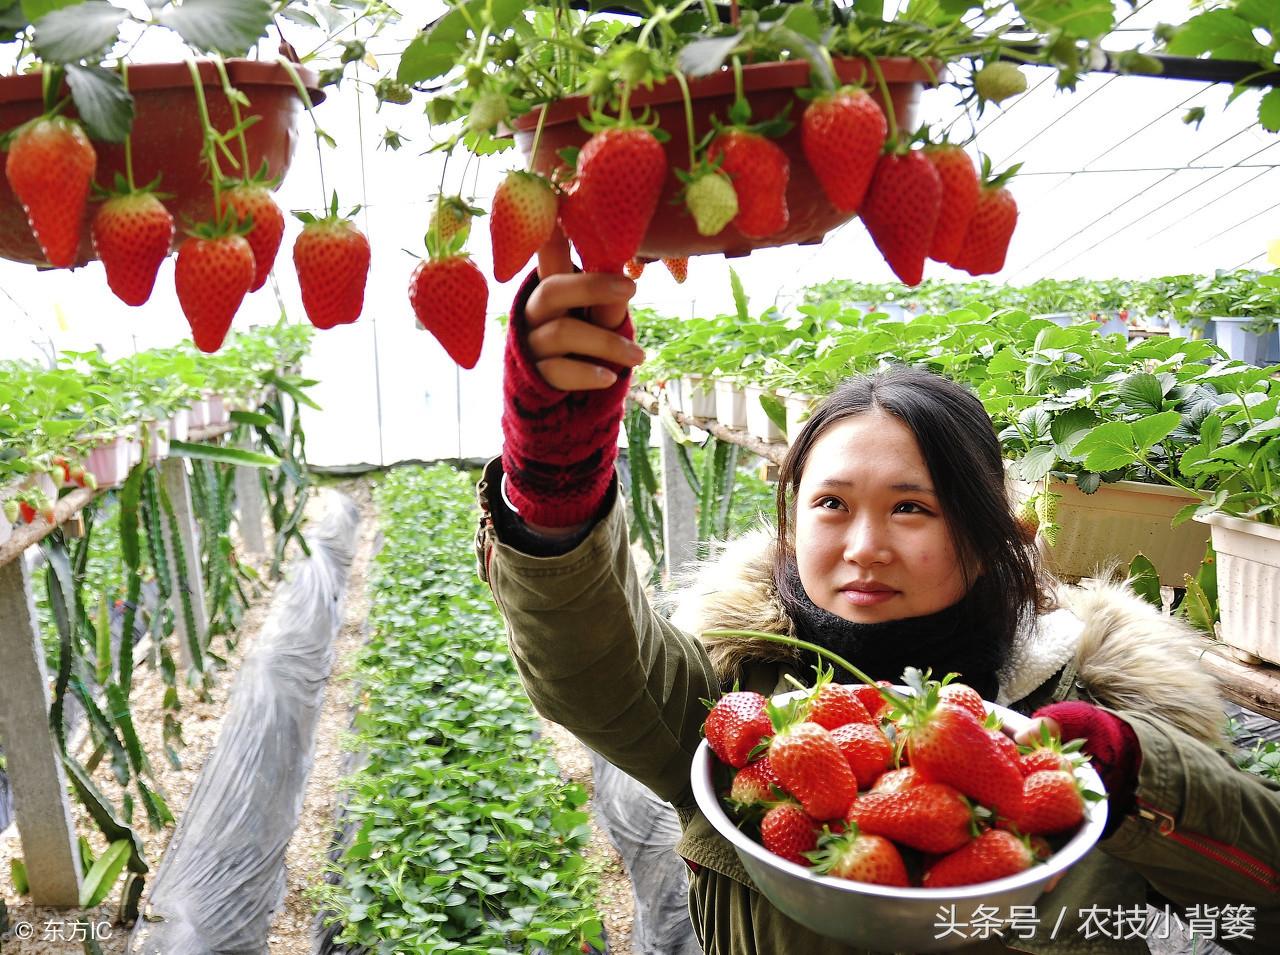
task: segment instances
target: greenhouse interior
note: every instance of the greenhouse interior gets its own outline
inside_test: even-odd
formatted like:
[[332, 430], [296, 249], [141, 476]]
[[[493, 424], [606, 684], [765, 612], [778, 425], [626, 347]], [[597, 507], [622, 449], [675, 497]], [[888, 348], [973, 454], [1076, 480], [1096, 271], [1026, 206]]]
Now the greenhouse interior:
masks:
[[1280, 952], [1280, 189], [1280, 0], [6, 0], [0, 3], [0, 952], [177, 955], [841, 955], [946, 951], [1190, 955]]

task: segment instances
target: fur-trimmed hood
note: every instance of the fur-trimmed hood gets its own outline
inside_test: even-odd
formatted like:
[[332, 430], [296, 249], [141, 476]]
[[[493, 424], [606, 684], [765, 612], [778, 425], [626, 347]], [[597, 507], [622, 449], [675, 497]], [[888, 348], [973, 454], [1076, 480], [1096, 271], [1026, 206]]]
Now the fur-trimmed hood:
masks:
[[[1223, 708], [1215, 680], [1196, 660], [1207, 641], [1183, 622], [1167, 616], [1133, 593], [1125, 582], [1090, 580], [1080, 586], [1060, 585], [1055, 592], [1057, 609], [1040, 616], [1032, 627], [1017, 637], [1001, 672], [998, 704], [1009, 705], [1024, 699], [1067, 664], [1074, 664], [1075, 678], [1095, 701], [1112, 708], [1141, 711], [1160, 718], [1212, 745], [1223, 745]], [[798, 660], [798, 652], [786, 645], [742, 638], [702, 637], [705, 631], [716, 629], [746, 629], [794, 636], [794, 626], [779, 598], [772, 576], [773, 529], [762, 525], [730, 541], [713, 543], [709, 557], [686, 564], [660, 602], [673, 624], [703, 640], [722, 683], [728, 683], [751, 663], [789, 663]]]

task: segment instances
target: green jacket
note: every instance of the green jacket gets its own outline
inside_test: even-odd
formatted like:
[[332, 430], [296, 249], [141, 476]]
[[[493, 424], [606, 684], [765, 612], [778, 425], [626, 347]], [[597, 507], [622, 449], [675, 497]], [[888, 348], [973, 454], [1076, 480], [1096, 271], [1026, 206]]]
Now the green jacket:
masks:
[[[661, 613], [650, 604], [632, 561], [621, 497], [571, 552], [551, 557], [529, 556], [498, 539], [489, 508], [499, 506], [500, 459], [493, 460], [478, 487], [482, 515], [476, 543], [478, 568], [505, 619], [511, 651], [534, 708], [674, 805], [684, 830], [676, 851], [691, 863], [690, 914], [706, 955], [853, 955], [851, 948], [810, 932], [779, 913], [755, 889], [730, 846], [695, 807], [689, 772], [706, 710], [701, 700], [718, 696], [734, 679], [765, 694], [786, 691], [785, 674], [804, 675], [785, 647], [757, 642], [706, 644], [696, 634], [717, 627], [790, 631], [768, 574], [771, 538], [766, 529], [746, 536], [681, 576], [690, 582]], [[1217, 944], [1240, 953], [1280, 951], [1280, 788], [1236, 769], [1217, 744], [1223, 712], [1212, 683], [1194, 661], [1194, 634], [1117, 585], [1061, 589], [1060, 608], [1020, 641], [1001, 677], [1001, 702], [1027, 712], [1048, 701], [1080, 695], [1110, 709], [1132, 725], [1144, 750], [1135, 811], [1038, 903], [1039, 926], [1032, 938], [980, 941], [967, 952], [1128, 953], [1149, 951], [1130, 914], [1152, 904], [1181, 914], [1190, 906], [1215, 925]]]

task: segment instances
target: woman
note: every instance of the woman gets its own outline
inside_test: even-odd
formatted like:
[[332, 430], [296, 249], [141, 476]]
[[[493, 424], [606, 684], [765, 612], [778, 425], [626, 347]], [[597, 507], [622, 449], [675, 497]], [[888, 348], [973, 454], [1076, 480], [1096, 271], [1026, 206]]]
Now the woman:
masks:
[[1117, 585], [1049, 590], [1009, 512], [997, 438], [979, 402], [961, 387], [922, 372], [903, 370], [846, 384], [818, 410], [798, 435], [779, 476], [777, 531], [746, 535], [692, 570], [668, 617], [651, 608], [630, 562], [627, 529], [612, 470], [629, 369], [641, 361], [625, 308], [635, 286], [622, 276], [574, 274], [565, 240], [558, 236], [539, 255], [538, 279], [527, 280], [514, 305], [505, 366], [504, 452], [481, 481], [480, 567], [508, 624], [511, 649], [536, 709], [675, 806], [683, 831], [677, 850], [691, 867], [690, 914], [707, 954], [843, 955], [851, 950], [789, 921], [756, 892], [729, 846], [694, 807], [688, 775], [708, 699], [734, 684], [768, 694], [788, 689], [784, 676], [811, 677], [813, 661], [763, 641], [698, 639], [706, 630], [739, 627], [799, 635], [838, 651], [880, 678], [896, 678], [906, 664], [959, 674], [987, 697], [1036, 715], [1065, 739], [1082, 738], [1110, 793], [1111, 824], [1099, 845], [1040, 900], [1033, 937], [979, 942], [982, 950], [1145, 952], [1132, 920], [1151, 903], [1228, 909], [1234, 928], [1217, 933], [1220, 944], [1237, 951], [1272, 951], [1280, 932], [1280, 789], [1235, 769], [1221, 750], [1222, 705], [1191, 653], [1194, 635]]

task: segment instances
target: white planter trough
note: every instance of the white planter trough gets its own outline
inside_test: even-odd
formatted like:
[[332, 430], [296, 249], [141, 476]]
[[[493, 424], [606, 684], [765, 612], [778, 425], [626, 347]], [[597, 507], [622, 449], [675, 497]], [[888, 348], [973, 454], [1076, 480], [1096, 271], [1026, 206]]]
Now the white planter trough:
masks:
[[1280, 665], [1280, 527], [1222, 514], [1211, 514], [1204, 520], [1212, 529], [1212, 540], [1217, 557], [1218, 598], [1221, 623], [1221, 639], [1239, 656], [1252, 662], [1259, 660]]
[[1075, 317], [1072, 313], [1064, 312], [1056, 312], [1052, 313], [1044, 313], [1033, 317], [1049, 321], [1061, 327], [1068, 327], [1075, 323]]
[[94, 477], [100, 489], [123, 484], [129, 469], [129, 445], [127, 439], [117, 435], [96, 446], [90, 453], [85, 463], [86, 468]]
[[1253, 320], [1239, 317], [1211, 317], [1215, 330], [1215, 340], [1232, 359], [1259, 366], [1264, 364], [1270, 338], [1277, 333], [1273, 330], [1260, 334], [1248, 331], [1246, 327]]
[[742, 430], [746, 429], [746, 405], [745, 390], [737, 380], [732, 378], [716, 378], [715, 383], [715, 417], [724, 426], [731, 429]]
[[[1102, 484], [1093, 495], [1084, 494], [1074, 483], [1052, 480], [1050, 490], [1063, 495], [1056, 520], [1060, 527], [1057, 546], [1043, 548], [1049, 568], [1063, 577], [1090, 577], [1108, 562], [1118, 562], [1125, 569], [1139, 552], [1152, 561], [1164, 586], [1185, 587], [1185, 575], [1195, 576], [1203, 559], [1209, 539], [1207, 529], [1190, 520], [1173, 529], [1170, 521], [1185, 505], [1199, 500], [1174, 487], [1129, 481]], [[1012, 495], [1015, 512], [1038, 486], [1016, 480], [1012, 482]]]
[[1114, 312], [1103, 313], [1102, 320], [1097, 322], [1096, 332], [1101, 335], [1121, 334], [1127, 338], [1128, 334], [1128, 324], [1120, 318], [1118, 313]]
[[715, 392], [710, 380], [700, 374], [682, 376], [680, 387], [685, 413], [695, 418], [716, 418], [716, 403]]
[[208, 417], [207, 426], [212, 427], [222, 426], [229, 422], [229, 411], [222, 395], [213, 394], [207, 397], [208, 407]]
[[746, 427], [749, 434], [768, 443], [779, 443], [785, 440], [782, 429], [770, 418], [761, 403], [761, 398], [767, 395], [775, 398], [772, 392], [759, 385], [745, 385], [745, 405]]
[[665, 393], [668, 405], [672, 411], [679, 413], [684, 413], [684, 405], [682, 391], [682, 380], [678, 378], [671, 378], [666, 380], [663, 386], [663, 392]]
[[170, 445], [170, 436], [169, 425], [167, 421], [162, 423], [151, 419], [142, 425], [147, 434], [149, 451], [149, 460], [153, 465], [168, 456]]
[[204, 399], [193, 401], [189, 409], [189, 427], [192, 429], [200, 429], [206, 427], [208, 422], [209, 408], [208, 402]]

